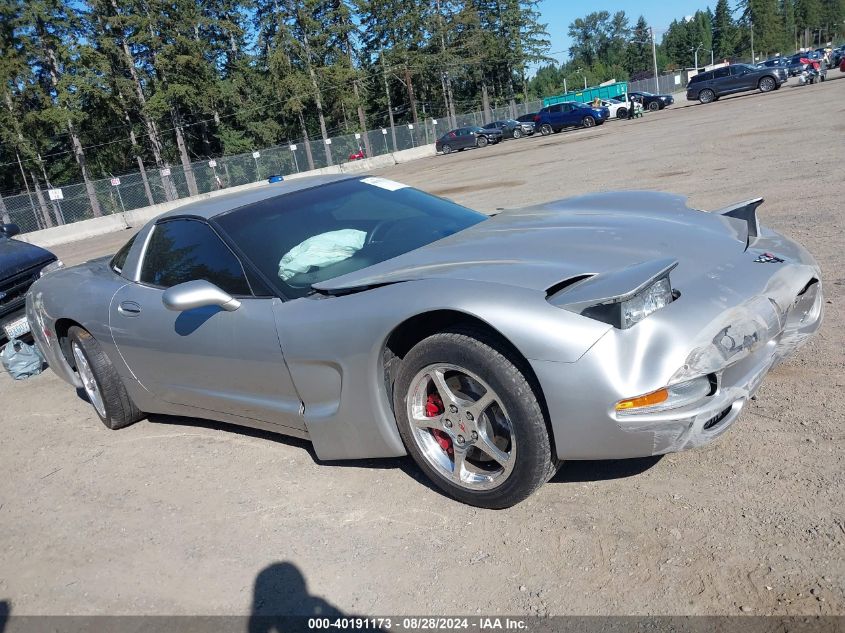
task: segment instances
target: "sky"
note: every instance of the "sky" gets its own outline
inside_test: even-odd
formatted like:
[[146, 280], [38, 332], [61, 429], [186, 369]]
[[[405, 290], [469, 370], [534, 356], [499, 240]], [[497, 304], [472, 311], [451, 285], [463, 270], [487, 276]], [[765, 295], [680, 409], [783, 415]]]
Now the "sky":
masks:
[[715, 8], [715, 0], [606, 0], [602, 2], [579, 2], [575, 0], [541, 0], [539, 6], [542, 16], [542, 22], [547, 23], [547, 30], [550, 35], [552, 57], [559, 61], [565, 61], [568, 56], [567, 52], [571, 42], [567, 34], [569, 24], [577, 18], [582, 17], [591, 12], [605, 10], [612, 14], [620, 10], [625, 10], [632, 27], [640, 15], [644, 16], [648, 24], [655, 29], [656, 41], [659, 43], [664, 33], [673, 20], [693, 15], [698, 9]]

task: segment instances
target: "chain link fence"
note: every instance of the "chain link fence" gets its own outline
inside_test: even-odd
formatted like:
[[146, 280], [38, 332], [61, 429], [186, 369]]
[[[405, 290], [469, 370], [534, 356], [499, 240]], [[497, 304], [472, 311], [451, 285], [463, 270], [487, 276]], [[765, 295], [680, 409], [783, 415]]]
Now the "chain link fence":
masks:
[[[378, 156], [434, 143], [439, 136], [454, 127], [481, 126], [490, 121], [513, 118], [536, 112], [542, 107], [542, 101], [538, 100], [456, 115], [454, 122], [444, 118], [427, 118], [415, 124], [407, 124], [332, 137], [327, 143], [321, 139], [286, 143], [252, 152], [193, 162], [186, 167], [170, 165], [161, 169], [148, 167], [144, 170], [92, 181], [91, 185], [102, 215], [118, 213], [221, 189], [266, 180], [272, 175], [288, 175], [347, 162], [362, 151], [366, 157]], [[18, 224], [24, 233], [96, 217], [85, 183], [65, 185], [48, 190], [34, 186], [30, 180], [29, 191], [15, 195], [0, 197], [0, 213], [2, 221]], [[657, 83], [653, 78], [630, 83], [629, 89], [671, 93], [683, 88], [679, 73], [659, 77]]]
[[650, 92], [654, 94], [671, 94], [685, 89], [687, 84], [686, 77], [686, 73], [679, 71], [672, 73], [659, 76], [656, 82], [654, 77], [628, 82], [628, 90], [632, 92]]

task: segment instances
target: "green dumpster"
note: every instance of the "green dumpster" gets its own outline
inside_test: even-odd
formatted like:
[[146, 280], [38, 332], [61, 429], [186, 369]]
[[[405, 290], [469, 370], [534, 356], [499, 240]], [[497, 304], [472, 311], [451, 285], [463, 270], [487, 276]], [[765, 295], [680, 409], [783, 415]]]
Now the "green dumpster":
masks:
[[625, 95], [628, 89], [627, 82], [617, 82], [607, 85], [588, 88], [584, 90], [575, 91], [571, 91], [561, 95], [543, 98], [543, 107], [566, 102], [576, 102], [587, 103], [592, 102], [595, 98], [606, 99], [619, 99]]

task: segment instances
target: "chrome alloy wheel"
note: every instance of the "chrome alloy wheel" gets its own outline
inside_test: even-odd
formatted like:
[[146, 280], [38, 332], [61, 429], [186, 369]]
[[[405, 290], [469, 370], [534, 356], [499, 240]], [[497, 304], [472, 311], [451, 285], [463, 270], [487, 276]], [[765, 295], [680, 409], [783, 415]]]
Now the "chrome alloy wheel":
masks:
[[87, 359], [78, 343], [74, 342], [72, 345], [72, 350], [76, 365], [77, 371], [83, 384], [83, 387], [89, 400], [95, 409], [102, 418], [106, 417], [104, 402], [98, 385]]
[[488, 490], [501, 485], [509, 477], [515, 465], [517, 444], [513, 425], [499, 395], [474, 373], [456, 365], [438, 364], [425, 367], [412, 379], [406, 403], [413, 439], [421, 453], [438, 474], [454, 484], [469, 490]]

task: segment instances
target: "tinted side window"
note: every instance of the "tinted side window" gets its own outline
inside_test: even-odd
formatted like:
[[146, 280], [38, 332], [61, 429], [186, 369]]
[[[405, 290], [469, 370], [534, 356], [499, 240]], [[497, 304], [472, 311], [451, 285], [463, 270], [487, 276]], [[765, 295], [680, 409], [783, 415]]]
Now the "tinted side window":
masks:
[[136, 234], [117, 252], [110, 262], [110, 266], [114, 272], [120, 274], [124, 266], [130, 250], [138, 234]]
[[713, 71], [713, 78], [717, 79], [730, 76], [730, 67], [723, 67]]
[[160, 287], [167, 288], [184, 282], [203, 279], [214, 284], [232, 295], [250, 295], [251, 292], [240, 262], [209, 226], [202, 222], [191, 220], [170, 220], [156, 225], [147, 246], [141, 271], [141, 282]]
[[550, 107], [549, 108], [549, 112], [554, 113], [563, 111], [562, 110], [561, 105], [555, 105]]

